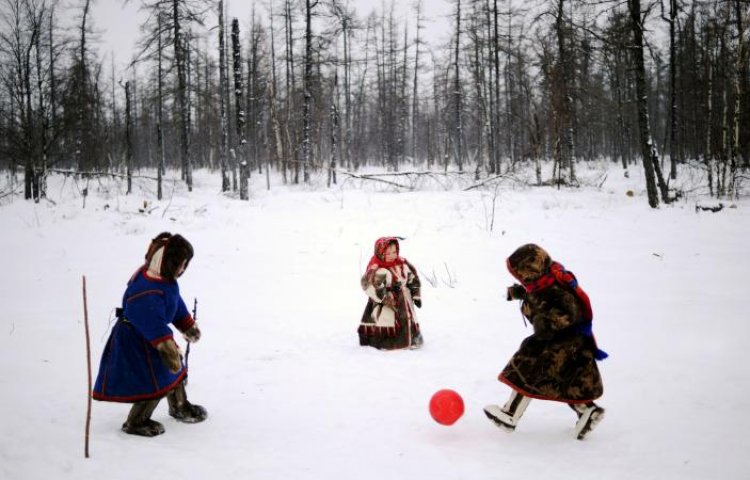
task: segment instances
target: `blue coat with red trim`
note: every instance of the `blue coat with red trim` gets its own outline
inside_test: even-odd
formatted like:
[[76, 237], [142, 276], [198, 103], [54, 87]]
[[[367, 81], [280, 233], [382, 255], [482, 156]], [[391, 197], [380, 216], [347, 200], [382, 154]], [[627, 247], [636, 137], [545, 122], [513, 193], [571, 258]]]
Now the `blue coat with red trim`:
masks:
[[128, 403], [162, 397], [181, 382], [188, 373], [184, 366], [176, 373], [170, 372], [159, 356], [156, 346], [165, 341], [174, 341], [170, 323], [183, 332], [194, 324], [194, 320], [180, 296], [178, 283], [150, 277], [145, 266], [135, 273], [129, 282], [123, 298], [123, 316], [116, 321], [102, 355], [99, 371], [93, 391], [93, 398], [98, 400]]

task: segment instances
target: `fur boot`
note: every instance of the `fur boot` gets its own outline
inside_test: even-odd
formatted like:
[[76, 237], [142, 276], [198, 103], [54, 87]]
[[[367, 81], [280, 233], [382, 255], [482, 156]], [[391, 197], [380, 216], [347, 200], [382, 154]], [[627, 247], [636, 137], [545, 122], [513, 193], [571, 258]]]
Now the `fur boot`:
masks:
[[569, 404], [571, 408], [575, 411], [578, 416], [578, 420], [575, 427], [575, 433], [578, 440], [583, 440], [588, 433], [594, 429], [603, 418], [605, 413], [605, 409], [597, 405], [593, 402], [589, 402], [585, 404]]
[[163, 434], [165, 430], [162, 424], [153, 420], [150, 417], [161, 399], [155, 399], [136, 402], [132, 406], [126, 421], [122, 426], [122, 430], [126, 433], [140, 436], [151, 437]]
[[513, 390], [509, 399], [501, 409], [498, 405], [490, 405], [484, 408], [485, 415], [499, 427], [508, 432], [514, 431], [519, 420], [530, 402], [531, 398], [522, 395]]
[[207, 412], [204, 407], [190, 403], [187, 399], [184, 383], [184, 381], [167, 394], [167, 398], [169, 406], [169, 415], [173, 417], [177, 420], [186, 423], [198, 423], [204, 421], [207, 417]]

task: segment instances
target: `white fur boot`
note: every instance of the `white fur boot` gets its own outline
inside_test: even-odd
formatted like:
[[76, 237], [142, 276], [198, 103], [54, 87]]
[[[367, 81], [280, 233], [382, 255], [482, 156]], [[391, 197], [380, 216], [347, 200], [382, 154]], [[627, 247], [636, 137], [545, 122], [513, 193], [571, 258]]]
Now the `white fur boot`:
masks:
[[582, 404], [572, 405], [570, 406], [578, 413], [579, 417], [575, 427], [575, 432], [577, 440], [583, 440], [588, 433], [594, 429], [603, 418], [606, 410], [592, 402], [586, 405]]
[[502, 408], [497, 405], [490, 405], [484, 408], [485, 415], [498, 427], [508, 432], [514, 431], [519, 420], [530, 402], [531, 398], [522, 395], [513, 391], [509, 399]]

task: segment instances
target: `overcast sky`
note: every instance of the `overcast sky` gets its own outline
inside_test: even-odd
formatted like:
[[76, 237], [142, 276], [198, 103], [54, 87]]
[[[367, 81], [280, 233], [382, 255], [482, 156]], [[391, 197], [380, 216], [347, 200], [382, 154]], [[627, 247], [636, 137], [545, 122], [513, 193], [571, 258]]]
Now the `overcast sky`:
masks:
[[[135, 45], [140, 35], [140, 26], [144, 16], [138, 12], [141, 1], [133, 0], [126, 5], [122, 0], [95, 0], [92, 12], [94, 26], [100, 37], [99, 54], [101, 59], [106, 57], [108, 64], [110, 55], [114, 55], [118, 69], [129, 62], [135, 53]], [[436, 43], [447, 39], [449, 35], [449, 21], [447, 17], [454, 7], [446, 0], [423, 0], [423, 8], [426, 19], [424, 25], [425, 29], [422, 33], [430, 43]], [[239, 19], [241, 27], [249, 24], [254, 2], [258, 15], [267, 15], [264, 6], [267, 2], [248, 0], [227, 1], [229, 17], [235, 17]], [[381, 12], [381, 0], [350, 0], [356, 11], [358, 17], [364, 19], [373, 9]], [[400, 20], [407, 16], [410, 21], [409, 36], [413, 35], [415, 27], [415, 16], [411, 7], [412, 0], [395, 0], [396, 7]], [[208, 15], [207, 26], [211, 27], [217, 24], [217, 15]]]

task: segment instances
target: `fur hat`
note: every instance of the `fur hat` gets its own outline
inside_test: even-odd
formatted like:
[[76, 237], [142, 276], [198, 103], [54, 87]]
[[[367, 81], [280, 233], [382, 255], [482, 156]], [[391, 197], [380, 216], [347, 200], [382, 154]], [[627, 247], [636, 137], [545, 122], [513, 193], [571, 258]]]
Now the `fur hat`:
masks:
[[544, 249], [537, 245], [533, 244], [526, 244], [515, 250], [507, 260], [507, 267], [511, 274], [523, 284], [526, 285], [536, 280], [549, 271], [552, 261], [549, 255]]
[[145, 256], [146, 263], [151, 274], [169, 280], [176, 280], [179, 269], [184, 260], [186, 269], [194, 254], [193, 246], [182, 236], [178, 234], [173, 235], [168, 232], [162, 232], [151, 241]]

